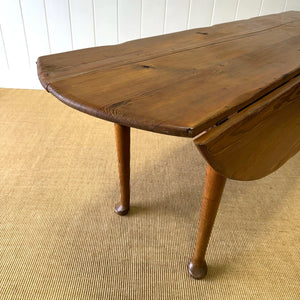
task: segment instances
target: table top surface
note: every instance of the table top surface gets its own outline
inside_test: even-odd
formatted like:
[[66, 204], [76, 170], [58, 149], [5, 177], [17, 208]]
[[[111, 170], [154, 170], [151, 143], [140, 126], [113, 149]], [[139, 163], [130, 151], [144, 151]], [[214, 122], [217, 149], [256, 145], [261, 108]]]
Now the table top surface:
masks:
[[283, 13], [217, 25], [208, 28], [194, 29], [171, 34], [137, 40], [118, 45], [90, 48], [40, 57], [37, 62], [40, 81], [46, 90], [68, 105], [91, 115], [123, 125], [171, 135], [193, 137], [215, 125], [221, 123], [224, 119], [258, 100], [300, 74], [300, 12], [287, 12]]

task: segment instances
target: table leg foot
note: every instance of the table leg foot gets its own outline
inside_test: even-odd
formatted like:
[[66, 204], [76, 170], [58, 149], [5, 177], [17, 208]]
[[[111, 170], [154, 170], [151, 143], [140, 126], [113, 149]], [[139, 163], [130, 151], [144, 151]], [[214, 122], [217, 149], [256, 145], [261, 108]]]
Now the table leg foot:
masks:
[[123, 126], [115, 123], [115, 131], [117, 151], [119, 175], [120, 187], [121, 201], [116, 205], [114, 210], [118, 215], [122, 216], [127, 214], [129, 210], [130, 204], [130, 127]]
[[205, 261], [204, 261], [200, 264], [194, 264], [192, 261], [188, 266], [189, 274], [195, 279], [201, 279], [205, 277], [207, 273], [207, 265]]
[[117, 203], [119, 204], [116, 204], [114, 209], [115, 213], [121, 216], [122, 216], [126, 215], [129, 211], [130, 206], [129, 208], [129, 206], [125, 206], [121, 203]]

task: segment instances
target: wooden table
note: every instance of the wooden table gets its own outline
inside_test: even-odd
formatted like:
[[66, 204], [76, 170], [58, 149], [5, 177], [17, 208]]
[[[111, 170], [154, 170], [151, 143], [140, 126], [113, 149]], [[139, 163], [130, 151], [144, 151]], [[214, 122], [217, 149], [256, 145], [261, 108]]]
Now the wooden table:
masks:
[[300, 150], [300, 12], [288, 12], [251, 19], [138, 40], [114, 46], [97, 47], [40, 57], [37, 62], [39, 78], [44, 88], [67, 105], [83, 112], [115, 123], [119, 169], [121, 200], [114, 210], [121, 216], [129, 211], [130, 186], [130, 127], [166, 134], [191, 138], [208, 163], [200, 215], [199, 227], [193, 256], [189, 265], [189, 272], [195, 279], [203, 278], [207, 272], [205, 254], [226, 179], [247, 180], [254, 180], [265, 176], [276, 170]]

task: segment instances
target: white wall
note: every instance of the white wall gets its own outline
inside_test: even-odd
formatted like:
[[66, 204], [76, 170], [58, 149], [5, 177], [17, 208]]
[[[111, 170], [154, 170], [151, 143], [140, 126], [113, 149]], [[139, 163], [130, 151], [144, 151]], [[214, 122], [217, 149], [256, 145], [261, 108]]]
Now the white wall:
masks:
[[129, 40], [198, 27], [208, 26], [219, 23], [289, 10], [300, 10], [300, 0], [0, 0], [0, 87], [31, 88], [41, 88], [37, 78], [35, 62], [38, 56], [81, 48], [121, 43]]

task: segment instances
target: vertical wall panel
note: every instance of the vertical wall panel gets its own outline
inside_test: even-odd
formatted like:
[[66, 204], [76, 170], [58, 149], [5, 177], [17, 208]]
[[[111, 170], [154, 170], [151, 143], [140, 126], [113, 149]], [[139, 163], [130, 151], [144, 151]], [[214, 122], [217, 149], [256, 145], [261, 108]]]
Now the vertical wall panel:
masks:
[[95, 27], [96, 46], [103, 45], [116, 44], [118, 41], [118, 7], [117, 0], [94, 0], [94, 5]]
[[46, 23], [44, 3], [43, 0], [33, 0], [29, 1], [23, 0], [20, 2], [23, 15], [26, 36], [29, 54], [30, 63], [32, 68], [36, 70], [36, 61], [38, 56], [45, 55], [49, 53], [50, 51], [48, 39], [47, 25]]
[[236, 13], [238, 2], [238, 0], [225, 0], [227, 1], [221, 0], [215, 0], [215, 9], [213, 17], [213, 24], [228, 22], [235, 20]]
[[18, 0], [14, 0], [6, 1], [0, 0], [0, 16], [2, 33], [7, 55], [8, 60], [9, 68], [13, 70], [20, 70], [24, 69], [29, 68], [29, 60], [27, 46], [26, 38], [24, 30], [22, 14]]
[[2, 72], [7, 71], [8, 71], [8, 66], [6, 54], [6, 50], [4, 44], [4, 42], [2, 34], [1, 23], [0, 25], [0, 69]]
[[245, 19], [253, 17], [259, 16], [262, 0], [240, 0], [237, 13], [237, 20]]
[[71, 24], [73, 41], [73, 48], [76, 49], [91, 47], [95, 45], [94, 26], [94, 13], [93, 0], [84, 0], [86, 1], [78, 0], [69, 0]]
[[175, 0], [167, 0], [167, 3], [165, 15], [165, 27], [164, 29], [165, 33], [180, 31], [187, 29], [187, 28], [189, 17], [190, 0], [183, 0], [179, 1]]
[[292, 10], [300, 10], [300, 0], [287, 0], [287, 4], [286, 9], [287, 11]]
[[130, 6], [128, 1], [124, 0], [118, 0], [118, 22], [119, 42], [121, 43], [126, 41], [140, 38], [141, 34], [141, 20], [142, 0], [130, 0]]
[[143, 0], [142, 3], [142, 24], [141, 33], [142, 37], [145, 37], [158, 35], [163, 34], [165, 17], [165, 13], [166, 1], [168, 0]]
[[199, 0], [191, 0], [191, 7], [189, 24], [189, 28], [193, 28], [210, 26], [214, 4], [214, 0], [205, 0], [207, 1]]
[[283, 11], [284, 11], [285, 3], [287, 1], [283, 0], [264, 0], [263, 3], [261, 13], [261, 15], [265, 15], [270, 14], [279, 13]]
[[51, 52], [54, 53], [62, 52], [72, 50], [72, 35], [70, 23], [69, 8], [69, 4], [68, 0], [45, 0], [46, 13], [49, 33], [50, 45]]

